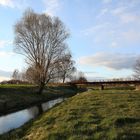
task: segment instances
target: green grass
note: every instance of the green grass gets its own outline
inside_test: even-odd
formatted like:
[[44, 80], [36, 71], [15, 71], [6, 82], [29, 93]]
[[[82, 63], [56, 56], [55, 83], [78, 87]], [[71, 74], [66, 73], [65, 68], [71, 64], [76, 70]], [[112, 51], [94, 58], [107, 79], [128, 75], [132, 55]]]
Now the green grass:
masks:
[[44, 113], [36, 119], [29, 122], [22, 127], [8, 133], [0, 137], [1, 140], [60, 140], [139, 140], [140, 136], [140, 91], [124, 90], [103, 90], [105, 91], [90, 90], [90, 91], [83, 93], [77, 95], [70, 98], [64, 102], [48, 111], [48, 112]]
[[73, 88], [70, 86], [46, 87], [43, 94], [39, 95], [36, 94], [37, 88], [31, 85], [0, 85], [0, 115], [15, 111], [21, 109], [31, 106], [38, 103], [46, 101], [60, 97], [65, 96], [72, 96], [76, 94], [77, 93], [77, 89]]

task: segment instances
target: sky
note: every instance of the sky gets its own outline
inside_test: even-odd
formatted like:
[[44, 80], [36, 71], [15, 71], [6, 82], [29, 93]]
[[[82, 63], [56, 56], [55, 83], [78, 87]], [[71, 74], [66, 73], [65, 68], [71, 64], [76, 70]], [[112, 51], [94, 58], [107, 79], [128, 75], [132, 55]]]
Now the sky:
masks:
[[14, 26], [16, 23], [22, 16], [24, 12], [27, 8], [32, 8], [35, 12], [40, 13], [45, 13], [51, 16], [58, 16], [63, 22], [70, 33], [70, 37], [67, 41], [73, 57], [76, 63], [75, 64], [78, 70], [84, 72], [86, 77], [90, 80], [99, 79], [105, 79], [122, 78], [131, 77], [133, 74], [133, 69], [136, 61], [140, 56], [140, 0], [0, 0], [0, 81], [4, 80], [8, 80], [11, 76], [12, 72], [16, 69], [23, 70], [26, 66], [25, 59], [22, 55], [15, 53], [13, 41], [14, 41]]

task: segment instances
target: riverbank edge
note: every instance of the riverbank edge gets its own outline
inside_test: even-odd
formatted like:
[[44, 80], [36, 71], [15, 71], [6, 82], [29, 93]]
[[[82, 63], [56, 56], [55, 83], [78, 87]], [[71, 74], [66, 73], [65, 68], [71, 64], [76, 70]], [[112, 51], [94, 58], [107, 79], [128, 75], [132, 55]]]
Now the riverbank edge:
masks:
[[[62, 93], [61, 94], [57, 94], [57, 93], [53, 95], [52, 95], [49, 97], [46, 96], [48, 93], [44, 93], [47, 94], [44, 96], [42, 95], [38, 96], [39, 98], [34, 99], [36, 100], [28, 100], [27, 104], [25, 100], [24, 102], [24, 100], [19, 103], [21, 104], [15, 104], [15, 105], [11, 107], [8, 106], [4, 107], [3, 105], [3, 110], [0, 111], [0, 118], [1, 116], [5, 116], [5, 115], [13, 113], [24, 109], [29, 108], [33, 106], [41, 104], [48, 101], [56, 99], [62, 97], [62, 98], [71, 97], [75, 95], [80, 92], [86, 91], [88, 89], [83, 88], [85, 89], [81, 88], [75, 88], [71, 87], [69, 91], [65, 91], [64, 93], [63, 89], [59, 89], [61, 90], [60, 91], [62, 90]], [[8, 101], [10, 102], [6, 102], [6, 104], [10, 104], [12, 102]], [[1, 97], [0, 99], [1, 101]]]
[[6, 110], [0, 112], [0, 117], [3, 116], [16, 112], [24, 109], [29, 108], [33, 106], [41, 104], [49, 101], [54, 100], [58, 98], [62, 98], [60, 97], [64, 98], [67, 97], [71, 97], [77, 94], [77, 91], [74, 92], [76, 93], [68, 94], [69, 93], [62, 95], [60, 95], [52, 97], [44, 97], [46, 98], [42, 97], [43, 98], [35, 101], [31, 101], [30, 103], [21, 105], [19, 106], [15, 106], [11, 108], [7, 108]]
[[[15, 112], [17, 112], [31, 107], [36, 106], [59, 98], [65, 98], [66, 99], [67, 98], [67, 99], [72, 97], [78, 94], [76, 94], [68, 97], [68, 96], [65, 96], [65, 97], [63, 96], [63, 97], [62, 96], [61, 97], [56, 97], [56, 98], [50, 100], [44, 101], [44, 102], [40, 102], [41, 103], [36, 104], [29, 107], [27, 107], [23, 109], [21, 109], [17, 111], [16, 111], [6, 114], [8, 115], [8, 114], [11, 114]], [[33, 122], [38, 117], [39, 118], [42, 115], [42, 113], [41, 114], [39, 114], [35, 118], [30, 119], [30, 120], [24, 123], [23, 125], [20, 126], [21, 127], [15, 128], [1, 134], [0, 134], [0, 136], [10, 133], [16, 130], [16, 129], [23, 127], [24, 125], [28, 124], [29, 122]], [[44, 114], [45, 112], [49, 111], [54, 108], [60, 105], [60, 104], [67, 100], [66, 100], [61, 101], [61, 102], [57, 103], [50, 108], [47, 109], [46, 111], [43, 111]], [[0, 117], [2, 117], [1, 115]], [[65, 98], [65, 97], [67, 97]]]

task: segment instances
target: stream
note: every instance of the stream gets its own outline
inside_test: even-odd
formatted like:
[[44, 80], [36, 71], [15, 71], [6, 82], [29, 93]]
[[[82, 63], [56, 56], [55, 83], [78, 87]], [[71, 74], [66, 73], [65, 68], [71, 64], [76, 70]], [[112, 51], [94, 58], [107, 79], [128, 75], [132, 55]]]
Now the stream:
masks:
[[21, 126], [30, 120], [37, 117], [40, 114], [45, 111], [46, 111], [51, 108], [58, 103], [64, 102], [65, 98], [56, 98], [58, 99], [48, 101], [39, 105], [34, 106], [26, 109], [22, 110], [12, 113], [8, 114], [9, 115], [0, 116], [0, 134], [6, 133], [7, 132], [13, 129], [17, 128]]

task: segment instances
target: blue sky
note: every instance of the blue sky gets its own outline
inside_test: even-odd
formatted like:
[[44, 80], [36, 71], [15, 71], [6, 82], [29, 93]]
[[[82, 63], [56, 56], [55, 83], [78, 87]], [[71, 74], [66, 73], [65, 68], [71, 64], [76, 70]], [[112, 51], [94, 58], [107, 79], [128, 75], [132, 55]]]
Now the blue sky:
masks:
[[133, 73], [133, 67], [137, 58], [140, 56], [140, 0], [0, 0], [0, 81], [4, 79], [8, 79], [12, 71], [15, 69], [23, 70], [26, 66], [23, 56], [17, 54], [13, 51], [14, 45], [13, 46], [14, 34], [13, 27], [16, 22], [21, 18], [24, 11], [28, 8], [32, 8], [35, 12], [48, 14], [52, 16], [58, 16], [64, 23], [70, 32], [71, 36], [68, 40], [68, 44], [72, 53], [73, 58], [76, 62], [76, 66], [78, 70], [83, 71], [89, 79], [105, 78], [117, 78], [130, 77]]

